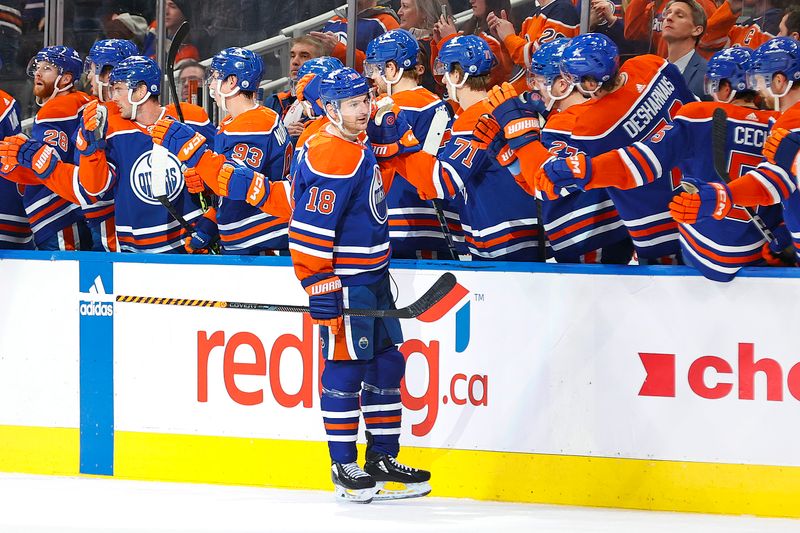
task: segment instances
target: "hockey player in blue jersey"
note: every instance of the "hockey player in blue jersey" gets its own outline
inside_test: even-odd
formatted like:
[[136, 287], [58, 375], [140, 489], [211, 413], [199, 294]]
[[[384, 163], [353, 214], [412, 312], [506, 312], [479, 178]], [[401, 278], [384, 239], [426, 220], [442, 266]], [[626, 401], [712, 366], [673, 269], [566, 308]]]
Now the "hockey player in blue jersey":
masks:
[[[87, 105], [82, 112], [81, 120], [85, 122], [97, 119], [97, 105], [103, 106], [107, 115], [119, 115], [119, 107], [111, 101], [111, 94], [109, 80], [113, 68], [126, 58], [140, 54], [136, 46], [132, 41], [117, 39], [106, 39], [97, 41], [93, 44], [84, 62], [84, 71], [92, 93], [98, 100]], [[114, 252], [118, 250], [115, 228], [113, 192], [109, 190], [92, 204], [82, 206], [84, 215], [92, 235], [93, 250], [100, 251]], [[79, 145], [73, 162], [79, 165], [80, 151], [86, 147], [84, 139], [78, 138]]]
[[510, 171], [495, 159], [473, 145], [475, 127], [482, 115], [491, 112], [487, 99], [488, 78], [495, 59], [486, 41], [476, 36], [464, 35], [449, 40], [442, 48], [437, 58], [437, 75], [443, 76], [448, 86], [448, 92], [462, 108], [452, 126], [450, 139], [436, 157], [423, 152], [402, 154], [387, 163], [414, 184], [423, 199], [452, 198], [462, 192], [464, 201], [458, 208], [468, 250], [474, 260], [539, 261], [546, 255], [540, 242], [540, 232], [535, 203], [517, 187]]
[[[72, 161], [75, 153], [73, 138], [79, 123], [79, 113], [91, 100], [90, 96], [74, 88], [83, 71], [83, 62], [75, 49], [63, 46], [50, 46], [42, 49], [29, 61], [28, 72], [34, 83], [33, 93], [39, 106], [31, 132], [31, 139], [25, 147], [34, 149], [25, 150], [20, 158], [14, 159], [18, 164], [6, 174], [6, 178], [26, 186], [23, 201], [34, 236], [36, 247], [43, 250], [74, 250], [91, 248], [91, 236], [79, 206], [71, 203], [43, 185], [40, 180], [39, 168], [35, 168], [34, 161], [41, 161], [54, 164], [58, 161]], [[25, 139], [16, 138], [13, 150]]]
[[[676, 67], [658, 56], [646, 55], [632, 58], [620, 68], [616, 45], [604, 35], [590, 33], [574, 37], [562, 55], [561, 70], [579, 90], [595, 101], [579, 113], [570, 137], [582, 150], [575, 159], [590, 157], [646, 139], [670, 122], [683, 104], [696, 101]], [[669, 180], [657, 180], [642, 186], [627, 190], [609, 188], [608, 192], [634, 243], [640, 262], [675, 261], [679, 251], [677, 224], [672, 220], [667, 207], [674, 190], [680, 185]], [[537, 177], [537, 189], [550, 193], [557, 192], [547, 173], [541, 172]], [[557, 188], [570, 187], [581, 188], [573, 183], [567, 183]]]
[[[6, 179], [0, 179], [0, 249], [34, 249], [33, 237], [23, 203], [19, 185]], [[19, 106], [18, 102], [9, 94], [0, 89], [0, 139], [21, 133]], [[4, 176], [3, 168], [0, 166], [0, 177]]]
[[[311, 318], [319, 325], [325, 366], [322, 376], [321, 406], [332, 464], [331, 473], [337, 496], [364, 504], [374, 499], [421, 496], [428, 493], [430, 473], [397, 463], [402, 410], [400, 384], [406, 362], [396, 346], [403, 341], [398, 319], [342, 316], [343, 307], [390, 309], [394, 307], [388, 272], [390, 249], [387, 220], [386, 187], [371, 147], [360, 140], [369, 126], [373, 136], [388, 142], [397, 128], [393, 115], [387, 113], [381, 126], [370, 124], [371, 102], [367, 80], [352, 69], [344, 68], [333, 71], [321, 82], [320, 93], [330, 124], [309, 139], [293, 180], [294, 213], [290, 223], [290, 250], [296, 274], [308, 294]], [[360, 417], [363, 413], [367, 431], [366, 463], [363, 469], [358, 465], [356, 444]], [[405, 483], [405, 491], [394, 492], [384, 486], [387, 481]]]
[[[503, 124], [502, 129], [494, 117], [484, 116], [476, 128], [476, 135], [480, 140], [480, 146], [485, 146], [503, 163], [517, 168], [515, 177], [522, 188], [532, 195], [536, 195], [535, 177], [544, 162], [554, 156], [566, 156], [580, 151], [580, 145], [570, 137], [578, 116], [593, 104], [560, 71], [561, 56], [570, 43], [570, 39], [558, 39], [542, 45], [532, 54], [528, 71], [528, 84], [541, 95], [541, 101], [536, 100], [536, 94], [528, 93], [514, 98], [515, 90], [508, 82], [492, 89], [489, 94], [490, 106], [495, 106], [492, 112]], [[613, 204], [604, 190], [586, 192], [570, 191], [562, 196], [541, 195], [544, 226], [553, 255], [558, 262], [566, 262], [626, 264], [631, 260], [633, 247], [627, 232]], [[517, 116], [523, 110], [529, 120], [520, 122]], [[539, 132], [540, 117], [545, 115], [547, 120]], [[502, 132], [514, 130], [507, 140]]]
[[[613, 186], [623, 190], [643, 186], [659, 179], [692, 183], [725, 183], [715, 173], [712, 145], [712, 117], [716, 109], [723, 109], [727, 116], [725, 145], [726, 179], [737, 179], [760, 162], [762, 148], [770, 123], [776, 116], [775, 112], [759, 110], [755, 103], [756, 93], [747, 86], [746, 75], [750, 62], [751, 50], [738, 47], [717, 52], [708, 62], [706, 90], [717, 102], [692, 102], [680, 108], [673, 122], [665, 125], [647, 140], [591, 158], [575, 158], [548, 162], [544, 170], [555, 184], [570, 186], [576, 184], [584, 191]], [[731, 281], [741, 267], [761, 263], [764, 238], [743, 210], [737, 208], [721, 218], [680, 225], [680, 242], [684, 261], [698, 269], [704, 276], [717, 281]], [[780, 208], [768, 208], [759, 213], [771, 229], [776, 229], [780, 222]]]
[[[399, 108], [399, 113], [410, 125], [417, 140], [424, 145], [434, 118], [438, 116], [437, 127], [442, 131], [432, 132], [442, 138], [451, 121], [450, 108], [436, 95], [419, 85], [421, 75], [418, 69], [419, 46], [412, 34], [402, 28], [390, 31], [371, 41], [368, 46], [364, 66], [365, 76], [372, 79], [380, 94], [386, 94]], [[420, 198], [415, 187], [401, 176], [393, 181], [387, 199], [389, 216], [390, 236], [393, 257], [416, 259], [452, 259], [455, 252], [454, 239], [464, 243], [457, 211], [460, 198], [447, 202], [442, 209], [447, 225], [444, 229], [437, 215], [436, 207]], [[439, 148], [439, 143], [435, 143], [434, 154]]]
[[[84, 114], [77, 135], [84, 140], [78, 167], [52, 156], [34, 158], [33, 170], [38, 179], [50, 181], [47, 186], [78, 205], [92, 204], [107, 191], [112, 190], [115, 201], [115, 228], [120, 251], [154, 253], [182, 253], [185, 229], [156, 197], [155, 187], [162, 186], [172, 209], [188, 223], [202, 215], [202, 210], [194, 204], [185, 187], [181, 166], [186, 161], [167, 154], [162, 163], [154, 159], [154, 147], [150, 133], [159, 117], [176, 115], [173, 106], [161, 107], [157, 97], [160, 92], [162, 75], [154, 60], [141, 56], [131, 56], [122, 61], [112, 70], [110, 80], [112, 101], [119, 107], [120, 115], [109, 115], [106, 121]], [[199, 149], [208, 134], [212, 136], [214, 129], [202, 108], [184, 103], [182, 107], [187, 121], [203, 140], [192, 147]], [[31, 154], [42, 153], [41, 143], [29, 140], [17, 144], [6, 142], [1, 150], [6, 161], [31, 161]]]
[[254, 98], [264, 71], [261, 57], [248, 49], [231, 47], [215, 55], [208, 72], [208, 83], [217, 106], [229, 115], [224, 117], [213, 140], [213, 150], [202, 144], [195, 148], [195, 132], [188, 126], [169, 118], [159, 121], [153, 130], [153, 140], [181, 159], [188, 145], [192, 155], [183, 162], [196, 172], [187, 172], [187, 183], [194, 192], [202, 189], [205, 182], [218, 197], [216, 209], [205, 214], [188, 245], [190, 250], [202, 250], [219, 234], [222, 253], [227, 254], [250, 255], [271, 254], [279, 250], [288, 250], [288, 217], [269, 214], [261, 209], [269, 195], [259, 193], [269, 190], [269, 182], [278, 182], [284, 189], [285, 204], [288, 208], [288, 182], [284, 180], [288, 173], [292, 150], [287, 131], [278, 115], [272, 110], [259, 104]]
[[[777, 147], [773, 137], [765, 143], [764, 152], [766, 159], [737, 179], [728, 184], [718, 183], [695, 183], [698, 190], [694, 192], [682, 192], [675, 197], [670, 208], [675, 219], [688, 224], [693, 224], [710, 219], [721, 219], [736, 211], [736, 206], [756, 207], [782, 204], [784, 221], [793, 241], [796, 256], [800, 259], [800, 193], [797, 187], [796, 177], [792, 175], [787, 153], [791, 153], [791, 138], [779, 152], [780, 142]], [[791, 132], [800, 132], [800, 44], [797, 40], [786, 37], [778, 37], [766, 42], [753, 52], [748, 73], [749, 85], [758, 89], [766, 97], [774, 98], [779, 103], [781, 114], [773, 126], [776, 136]], [[783, 245], [779, 244], [771, 251], [778, 252]]]

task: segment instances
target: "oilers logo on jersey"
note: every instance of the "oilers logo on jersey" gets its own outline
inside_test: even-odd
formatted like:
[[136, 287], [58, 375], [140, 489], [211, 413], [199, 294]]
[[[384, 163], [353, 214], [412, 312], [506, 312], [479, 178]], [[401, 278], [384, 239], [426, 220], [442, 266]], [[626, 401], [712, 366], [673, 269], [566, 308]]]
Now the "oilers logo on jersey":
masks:
[[378, 223], [382, 224], [386, 222], [388, 218], [388, 212], [385, 200], [386, 196], [379, 167], [375, 166], [373, 170], [373, 178], [371, 182], [370, 189], [371, 193], [369, 202], [371, 211], [373, 216]]
[[[153, 191], [153, 175], [152, 150], [148, 150], [138, 158], [132, 167], [130, 174], [130, 181], [131, 189], [139, 200], [150, 205], [161, 205]], [[184, 184], [179, 161], [172, 153], [164, 152], [169, 157], [159, 173], [164, 172], [164, 176], [156, 176], [155, 179], [165, 179], [167, 197], [172, 203], [178, 198], [183, 189]]]

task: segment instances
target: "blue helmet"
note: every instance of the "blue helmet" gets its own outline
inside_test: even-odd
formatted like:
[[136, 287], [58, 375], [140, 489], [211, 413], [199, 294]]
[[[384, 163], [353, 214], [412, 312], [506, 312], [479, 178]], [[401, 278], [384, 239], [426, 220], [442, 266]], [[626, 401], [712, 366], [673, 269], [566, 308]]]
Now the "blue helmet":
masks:
[[318, 102], [320, 96], [319, 92], [321, 80], [325, 78], [327, 74], [333, 71], [344, 67], [340, 60], [334, 57], [322, 56], [324, 57], [315, 58], [308, 60], [298, 69], [297, 76], [298, 80], [309, 74], [314, 74], [314, 77], [306, 85], [303, 91], [304, 100], [308, 105], [311, 116], [319, 116], [325, 114]]
[[370, 88], [366, 78], [350, 67], [345, 67], [329, 72], [325, 78], [321, 80], [319, 88], [319, 94], [320, 98], [323, 103], [332, 103], [369, 93]]
[[324, 74], [316, 74], [306, 85], [303, 91], [303, 102], [306, 109], [311, 117], [320, 116], [324, 114], [324, 110], [320, 107], [320, 85], [325, 76]]
[[459, 64], [464, 72], [471, 76], [487, 75], [496, 63], [496, 59], [487, 42], [474, 35], [460, 35], [448, 41], [440, 50], [435, 62], [434, 71], [435, 75], [443, 75], [450, 72], [455, 64]]
[[118, 82], [123, 82], [127, 83], [130, 89], [134, 89], [140, 85], [145, 83], [148, 91], [153, 95], [159, 95], [162, 77], [161, 70], [153, 59], [143, 56], [131, 56], [121, 61], [112, 71], [108, 82], [112, 85]]
[[599, 83], [603, 83], [616, 74], [619, 68], [619, 58], [618, 49], [615, 43], [605, 35], [596, 33], [589, 33], [575, 36], [563, 51], [560, 65], [561, 73], [574, 84], [579, 85], [583, 79], [590, 77]]
[[531, 62], [528, 73], [532, 76], [543, 78], [546, 85], [550, 86], [557, 77], [561, 76], [560, 64], [564, 50], [571, 43], [570, 39], [564, 38], [560, 38], [553, 41], [542, 44], [531, 57]]
[[393, 61], [399, 69], [409, 68], [417, 64], [418, 60], [419, 48], [417, 41], [411, 33], [404, 29], [394, 29], [383, 34], [369, 42], [364, 63], [365, 75], [370, 77], [375, 68], [382, 74], [386, 62]]
[[34, 77], [37, 64], [42, 61], [48, 62], [58, 68], [60, 74], [69, 73], [73, 75], [73, 80], [76, 81], [80, 78], [83, 70], [83, 63], [79, 55], [73, 48], [65, 46], [49, 46], [40, 50], [30, 61], [28, 65], [27, 72], [30, 77]]
[[118, 39], [106, 39], [96, 41], [92, 46], [86, 58], [84, 65], [84, 70], [88, 72], [94, 64], [94, 73], [99, 74], [106, 66], [115, 67], [124, 59], [131, 56], [139, 55], [139, 51], [136, 45], [132, 42], [128, 40]]
[[220, 52], [213, 57], [207, 74], [208, 78], [215, 77], [223, 81], [234, 74], [237, 78], [237, 87], [246, 91], [257, 91], [263, 75], [264, 67], [261, 57], [252, 51], [244, 48], [230, 47]]
[[[763, 87], [770, 93], [777, 97], [784, 96], [791, 87], [793, 82], [800, 80], [800, 42], [789, 37], [776, 37], [763, 44], [752, 53], [750, 68], [748, 72], [748, 86], [754, 89]], [[787, 77], [790, 83], [782, 94], [774, 94], [771, 87], [772, 79], [775, 73], [782, 73]]]
[[297, 80], [308, 74], [325, 75], [334, 70], [339, 69], [344, 67], [344, 64], [338, 59], [334, 57], [322, 56], [323, 57], [313, 58], [308, 60], [300, 66], [297, 72]]
[[705, 93], [713, 96], [719, 91], [720, 83], [724, 80], [728, 81], [733, 92], [742, 91], [748, 89], [747, 80], [747, 74], [751, 64], [752, 49], [737, 46], [737, 47], [728, 48], [716, 53], [708, 60], [705, 81]]

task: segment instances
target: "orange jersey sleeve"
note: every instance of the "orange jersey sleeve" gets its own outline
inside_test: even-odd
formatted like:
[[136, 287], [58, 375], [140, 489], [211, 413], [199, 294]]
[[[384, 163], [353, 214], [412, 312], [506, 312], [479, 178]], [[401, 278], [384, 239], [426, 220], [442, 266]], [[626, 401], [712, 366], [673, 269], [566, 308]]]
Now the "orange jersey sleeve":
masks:
[[729, 34], [733, 28], [738, 17], [731, 9], [730, 5], [727, 1], [722, 3], [708, 19], [706, 31], [702, 37], [698, 47], [702, 50], [709, 51], [716, 51], [729, 45]]
[[536, 15], [528, 18], [524, 21], [519, 35], [509, 35], [502, 41], [505, 47], [514, 63], [525, 68], [530, 68], [531, 56], [541, 45], [559, 38], [572, 38], [579, 34], [579, 25], [570, 24], [556, 17], [548, 18], [543, 12]]
[[[347, 48], [345, 44], [339, 41], [334, 47], [331, 53], [332, 56], [340, 60], [343, 64], [346, 63], [346, 56]], [[367, 55], [362, 51], [356, 48], [355, 55], [355, 63], [354, 67], [359, 73], [363, 73], [365, 59]]]

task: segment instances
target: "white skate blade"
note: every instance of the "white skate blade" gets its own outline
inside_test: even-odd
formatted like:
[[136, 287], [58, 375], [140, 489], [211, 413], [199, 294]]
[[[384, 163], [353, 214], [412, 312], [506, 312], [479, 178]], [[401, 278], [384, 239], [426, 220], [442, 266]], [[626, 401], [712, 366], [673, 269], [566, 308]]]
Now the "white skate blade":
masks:
[[[404, 484], [396, 482], [377, 482], [377, 491], [374, 496], [374, 501], [383, 501], [405, 499], [425, 496], [431, 492], [431, 487], [429, 483], [425, 482]], [[386, 487], [387, 483], [391, 483], [390, 487]], [[394, 488], [396, 485], [398, 488]]]
[[371, 502], [377, 490], [377, 486], [375, 487], [364, 489], [348, 489], [339, 485], [334, 485], [336, 498], [345, 501], [353, 503], [367, 504]]

